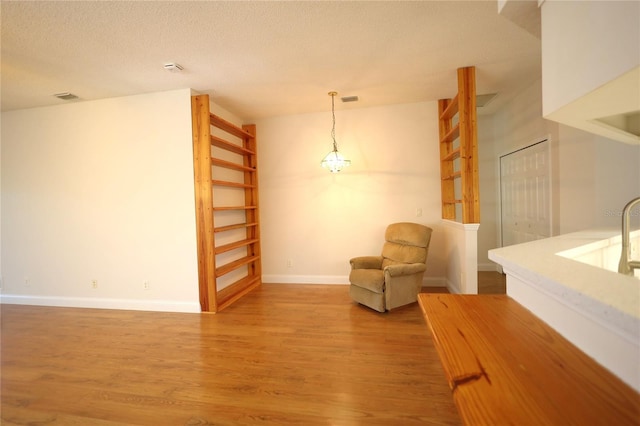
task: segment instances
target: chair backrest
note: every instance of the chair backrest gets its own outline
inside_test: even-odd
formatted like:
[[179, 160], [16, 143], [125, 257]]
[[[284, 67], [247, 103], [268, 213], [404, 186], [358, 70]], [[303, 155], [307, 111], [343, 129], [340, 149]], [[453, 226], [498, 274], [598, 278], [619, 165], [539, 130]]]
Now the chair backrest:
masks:
[[424, 225], [413, 223], [403, 222], [389, 225], [386, 230], [385, 235], [385, 241], [382, 252], [383, 260], [382, 268], [391, 264], [404, 263], [426, 263], [432, 229]]

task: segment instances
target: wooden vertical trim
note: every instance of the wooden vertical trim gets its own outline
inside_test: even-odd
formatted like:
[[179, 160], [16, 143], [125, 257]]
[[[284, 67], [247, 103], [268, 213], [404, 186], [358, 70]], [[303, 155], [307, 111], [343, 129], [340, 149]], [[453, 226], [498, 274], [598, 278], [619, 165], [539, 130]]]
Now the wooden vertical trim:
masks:
[[[241, 128], [253, 136], [250, 138], [246, 136], [243, 140], [243, 146], [254, 154], [245, 156], [243, 160], [245, 167], [250, 167], [254, 171], [245, 171], [244, 176], [245, 183], [253, 186], [245, 190], [245, 205], [249, 205], [258, 207], [257, 208], [246, 211], [246, 219], [247, 223], [256, 223], [255, 227], [247, 227], [246, 234], [247, 239], [254, 239], [258, 241], [248, 247], [249, 252], [248, 255], [255, 256], [261, 259], [260, 234], [259, 197], [257, 164], [258, 156], [256, 127], [255, 124], [243, 125]], [[258, 277], [259, 282], [261, 282], [261, 260], [258, 260], [250, 265], [248, 272], [250, 276]]]
[[441, 218], [455, 220], [455, 205], [450, 202], [455, 199], [454, 188], [454, 180], [447, 178], [453, 174], [453, 160], [445, 160], [452, 151], [452, 143], [447, 141], [446, 137], [449, 133], [451, 129], [451, 118], [443, 119], [444, 112], [451, 102], [451, 99], [442, 99], [438, 101], [439, 131], [440, 140], [441, 178], [442, 217]]
[[458, 68], [458, 88], [459, 110], [460, 138], [461, 176], [463, 202], [462, 207], [462, 223], [480, 223], [478, 168], [477, 134], [476, 96], [475, 77], [475, 67]]
[[213, 196], [211, 162], [211, 143], [209, 95], [192, 96], [192, 121], [195, 199], [197, 244], [199, 289], [199, 298], [202, 312], [217, 312], [217, 307], [215, 271], [214, 238], [213, 233]]

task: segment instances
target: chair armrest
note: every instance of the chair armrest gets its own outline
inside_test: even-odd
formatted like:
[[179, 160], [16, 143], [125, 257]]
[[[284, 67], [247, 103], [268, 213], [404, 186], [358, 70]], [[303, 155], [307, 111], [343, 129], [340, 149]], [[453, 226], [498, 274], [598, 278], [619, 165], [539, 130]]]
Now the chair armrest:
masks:
[[383, 260], [382, 256], [362, 256], [356, 257], [351, 259], [350, 262], [352, 269], [382, 269], [382, 260]]
[[426, 270], [426, 265], [422, 263], [413, 263], [411, 264], [396, 264], [385, 267], [385, 272], [388, 272], [391, 277], [399, 276], [410, 275], [423, 272]]

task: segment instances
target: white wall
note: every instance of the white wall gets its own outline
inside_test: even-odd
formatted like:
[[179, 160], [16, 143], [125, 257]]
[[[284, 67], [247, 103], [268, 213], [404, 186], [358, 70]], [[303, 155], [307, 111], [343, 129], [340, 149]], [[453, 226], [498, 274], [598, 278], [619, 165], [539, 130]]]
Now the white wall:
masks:
[[554, 122], [542, 118], [542, 83], [539, 79], [512, 99], [502, 108], [494, 114], [494, 133], [496, 138], [495, 153], [498, 157], [531, 144], [549, 136], [553, 139], [557, 139], [558, 125]]
[[[0, 231], [4, 302], [145, 309], [198, 311], [197, 271], [189, 89], [2, 113]], [[258, 133], [264, 282], [347, 283], [350, 257], [380, 253], [385, 226], [398, 220], [423, 223], [434, 228], [425, 284], [444, 285], [451, 274], [444, 229], [441, 221], [437, 110], [435, 102], [336, 111], [338, 147], [354, 164], [340, 174], [331, 174], [320, 167], [320, 161], [331, 148], [329, 112], [263, 119], [256, 123]], [[496, 167], [499, 155], [551, 135], [553, 150], [554, 234], [597, 226], [618, 226], [623, 203], [640, 194], [640, 148], [622, 144], [545, 120], [541, 115], [541, 82], [529, 87], [491, 118], [480, 117], [479, 139], [482, 216], [477, 259], [482, 267], [487, 251], [499, 242]], [[212, 104], [212, 112], [240, 125], [239, 118]], [[91, 280], [98, 280], [98, 289], [92, 289]]]
[[498, 215], [499, 209], [498, 200], [499, 171], [496, 166], [495, 157], [495, 151], [496, 139], [493, 116], [484, 116], [477, 116], [478, 130], [479, 189], [480, 193], [480, 226], [477, 232], [477, 268], [481, 271], [491, 271], [496, 270], [496, 264], [488, 259], [488, 250], [496, 247], [496, 240], [498, 233]]
[[[2, 224], [2, 181], [2, 160], [3, 156], [2, 151], [2, 137], [0, 137], [0, 298], [3, 292], [4, 283], [4, 279], [2, 265]], [[2, 119], [0, 114], [0, 132], [2, 128], [1, 123]]]
[[[559, 183], [558, 187], [559, 211], [559, 230], [561, 234], [597, 227], [620, 227], [621, 212], [625, 204], [633, 198], [640, 196], [640, 147], [617, 142], [570, 127], [561, 125], [559, 135]], [[635, 221], [631, 224], [636, 226], [640, 225], [639, 221]]]
[[[489, 117], [481, 117], [479, 136], [479, 153], [481, 161], [480, 181], [481, 191], [481, 223], [494, 221], [493, 234], [489, 233], [482, 223], [479, 230], [479, 250], [478, 257], [481, 267], [487, 258], [487, 250], [500, 246], [501, 241], [499, 160], [501, 156], [548, 138], [550, 139], [552, 154], [552, 186], [557, 186], [558, 164], [557, 152], [558, 134], [558, 124], [542, 118], [542, 82], [538, 80], [509, 101], [504, 107]], [[557, 227], [559, 214], [557, 210], [557, 199], [552, 193], [552, 227]], [[493, 128], [492, 133], [486, 128]]]
[[[437, 105], [434, 101], [361, 109], [341, 110], [336, 106], [336, 133], [339, 149], [353, 164], [336, 175], [320, 167], [320, 161], [331, 149], [331, 112], [278, 117], [257, 121], [263, 265], [264, 282], [325, 283], [348, 283], [349, 259], [356, 256], [381, 253], [385, 227], [392, 222], [408, 221], [426, 224], [434, 229], [425, 276], [429, 285], [442, 285], [444, 281], [443, 235], [440, 229], [441, 220]], [[422, 217], [416, 217], [416, 209], [422, 209]]]
[[544, 112], [545, 116], [640, 65], [640, 3], [633, 1], [578, 1], [546, 0], [541, 7], [542, 23], [542, 70], [544, 89]]
[[465, 224], [449, 220], [442, 220], [442, 229], [444, 236], [444, 248], [443, 252], [447, 261], [445, 265], [446, 269], [446, 285], [450, 292], [464, 294], [478, 294], [478, 224]]
[[[52, 107], [6, 112], [2, 114], [2, 260], [4, 280], [3, 303], [11, 302], [74, 306], [199, 311], [198, 296], [190, 106], [190, 91], [186, 89], [137, 96], [73, 103]], [[97, 280], [98, 288], [92, 288], [92, 280]], [[149, 282], [149, 290], [143, 288], [143, 282]]]
[[[620, 213], [626, 202], [640, 194], [640, 147], [626, 144], [595, 135], [542, 118], [542, 84], [538, 81], [515, 97], [504, 107], [493, 115], [493, 120], [495, 143], [494, 160], [497, 168], [499, 156], [550, 136], [552, 167], [552, 234], [557, 235], [597, 227], [618, 227], [620, 223]], [[493, 212], [489, 206], [483, 206], [482, 218], [492, 214], [499, 218], [499, 206]], [[500, 243], [498, 222], [495, 247]], [[499, 193], [499, 187], [495, 184], [495, 191]]]
[[[595, 135], [591, 135], [595, 142], [595, 155], [597, 159], [597, 173], [596, 190], [597, 196], [596, 207], [596, 222], [600, 227], [611, 226], [617, 227], [621, 226], [621, 216], [624, 206], [632, 199], [640, 196], [640, 146], [630, 146], [626, 144], [618, 143], [612, 144], [610, 140]], [[631, 216], [631, 226], [635, 229], [640, 229], [640, 210], [637, 206]]]

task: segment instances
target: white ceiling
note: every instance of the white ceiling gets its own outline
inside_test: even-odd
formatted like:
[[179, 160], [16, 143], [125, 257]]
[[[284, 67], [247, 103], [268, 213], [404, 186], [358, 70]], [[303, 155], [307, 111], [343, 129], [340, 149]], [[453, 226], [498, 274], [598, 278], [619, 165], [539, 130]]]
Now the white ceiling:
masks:
[[[283, 2], [231, 1], [170, 2], [98, 1], [1, 2], [1, 102], [3, 111], [65, 103], [51, 95], [69, 91], [79, 96], [80, 101], [184, 88], [210, 94], [216, 103], [247, 120], [273, 116], [330, 110], [329, 90], [337, 90], [340, 96], [358, 95], [358, 103], [336, 105], [336, 109], [433, 100], [452, 96], [456, 91], [456, 68], [475, 64], [478, 94], [498, 92], [499, 96], [484, 109], [489, 112], [503, 103], [518, 90], [540, 78], [540, 39], [498, 13], [496, 1], [381, 1], [369, 2], [289, 1]], [[177, 62], [185, 68], [181, 73], [169, 73], [162, 66], [169, 62]]]

